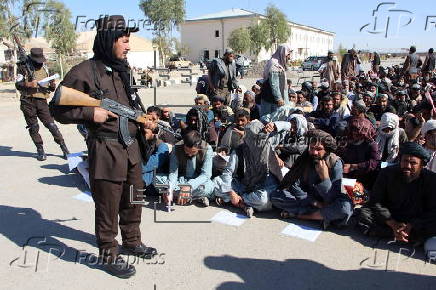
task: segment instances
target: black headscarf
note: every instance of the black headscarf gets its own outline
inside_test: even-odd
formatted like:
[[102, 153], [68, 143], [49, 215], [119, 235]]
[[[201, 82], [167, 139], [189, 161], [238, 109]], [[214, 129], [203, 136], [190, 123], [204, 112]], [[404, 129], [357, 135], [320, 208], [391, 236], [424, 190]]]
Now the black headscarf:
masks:
[[125, 90], [129, 99], [129, 103], [134, 107], [138, 107], [136, 103], [131, 96], [137, 92], [131, 88], [130, 83], [130, 70], [129, 65], [127, 60], [119, 60], [114, 57], [113, 52], [113, 46], [116, 40], [125, 35], [129, 35], [127, 31], [113, 29], [111, 30], [104, 30], [98, 31], [94, 41], [93, 49], [94, 55], [94, 60], [100, 60], [107, 66], [111, 68], [119, 73], [124, 85]]
[[403, 155], [411, 155], [420, 158], [423, 162], [425, 164], [429, 161], [431, 157], [427, 150], [425, 149], [420, 145], [414, 142], [405, 142], [407, 143], [403, 143], [400, 147], [400, 154]]

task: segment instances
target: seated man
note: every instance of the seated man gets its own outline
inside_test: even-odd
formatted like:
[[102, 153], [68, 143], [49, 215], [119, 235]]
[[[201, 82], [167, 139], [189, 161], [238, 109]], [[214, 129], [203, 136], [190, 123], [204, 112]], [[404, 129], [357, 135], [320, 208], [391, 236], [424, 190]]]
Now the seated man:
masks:
[[399, 120], [398, 116], [392, 113], [384, 113], [382, 116], [379, 127], [378, 128], [376, 140], [375, 140], [378, 145], [378, 150], [381, 157], [381, 161], [384, 162], [394, 163], [398, 155], [399, 151], [400, 144], [407, 142], [408, 140], [407, 136], [403, 128], [399, 128]]
[[217, 205], [220, 205], [225, 202], [230, 202], [235, 206], [243, 209], [248, 217], [252, 217], [254, 210], [262, 211], [271, 209], [270, 194], [276, 189], [282, 177], [281, 170], [276, 156], [271, 145], [270, 134], [278, 130], [277, 125], [284, 122], [269, 123], [264, 126], [259, 120], [254, 120], [245, 127], [245, 131], [244, 142], [231, 154], [229, 162], [222, 175], [214, 179], [216, 186], [215, 193]]
[[301, 91], [297, 91], [296, 93], [297, 99], [297, 103], [296, 101], [295, 107], [301, 110], [305, 113], [309, 113], [313, 111], [313, 107], [311, 103], [307, 100], [305, 94]]
[[325, 132], [316, 129], [308, 132], [309, 147], [295, 162], [293, 166], [285, 176], [280, 186], [281, 190], [277, 190], [272, 194], [271, 199], [272, 204], [276, 207], [283, 210], [281, 214], [282, 218], [295, 218], [307, 220], [320, 220], [325, 230], [332, 221], [338, 225], [346, 225], [353, 212], [352, 202], [348, 196], [342, 189], [342, 170], [343, 164], [339, 157], [333, 153], [336, 149], [336, 142], [332, 136]]
[[369, 120], [374, 126], [376, 125], [376, 121], [372, 113], [368, 112], [367, 108], [363, 100], [360, 99], [353, 102], [351, 110], [351, 115], [345, 119], [348, 123], [351, 118], [365, 118]]
[[219, 147], [225, 147], [229, 149], [229, 152], [231, 152], [238, 147], [242, 143], [242, 139], [244, 135], [244, 129], [246, 125], [250, 122], [250, 113], [242, 108], [241, 110], [237, 111], [235, 115], [234, 114], [235, 123], [229, 126], [226, 130], [219, 143]]
[[212, 110], [216, 119], [218, 119], [223, 123], [230, 120], [233, 116], [233, 111], [229, 106], [225, 105], [225, 99], [222, 97], [218, 96], [214, 96], [212, 99]]
[[261, 118], [260, 117], [260, 106], [255, 103], [255, 93], [251, 91], [247, 91], [244, 93], [242, 106], [250, 113], [250, 119], [252, 120]]
[[377, 100], [377, 104], [372, 105], [369, 110], [369, 112], [372, 112], [377, 122], [381, 121], [381, 117], [384, 113], [388, 112], [396, 114], [396, 110], [393, 106], [389, 104], [389, 98], [387, 94], [380, 94]]
[[155, 106], [151, 106], [147, 108], [147, 115], [151, 116], [151, 119], [157, 124], [158, 136], [159, 139], [166, 143], [173, 145], [178, 141], [175, 133], [171, 126], [168, 122], [161, 120], [162, 115], [162, 111], [159, 107]]
[[424, 147], [428, 152], [431, 156], [429, 161], [427, 164], [426, 168], [436, 173], [436, 120], [429, 120], [423, 124], [421, 131], [421, 136], [424, 137], [425, 141]]
[[375, 135], [375, 130], [371, 122], [365, 118], [352, 117], [348, 122], [347, 132], [345, 141], [343, 145], [338, 148], [337, 154], [341, 157], [344, 163], [343, 173], [345, 178], [356, 179], [363, 184], [364, 188], [370, 190], [372, 187], [376, 179], [380, 162], [380, 157], [378, 151], [378, 144], [374, 141]]
[[386, 237], [395, 237], [396, 241], [409, 242], [422, 242], [431, 237], [436, 235], [436, 195], [434, 190], [436, 187], [436, 174], [424, 168], [430, 156], [426, 150], [416, 143], [410, 142], [406, 142], [401, 146], [400, 155], [400, 164], [388, 167], [381, 170], [371, 193], [369, 203], [362, 208], [359, 216], [358, 227], [363, 233], [371, 236]]
[[186, 121], [181, 123], [181, 128], [182, 128], [181, 132], [182, 136], [191, 131], [194, 130], [200, 133], [201, 139], [205, 141], [210, 144], [215, 144], [218, 138], [213, 125], [213, 122], [209, 122], [205, 111], [200, 107], [195, 106], [188, 111], [186, 115]]
[[322, 107], [321, 110], [311, 112], [307, 117], [308, 121], [313, 123], [315, 126], [315, 128], [322, 130], [332, 135], [332, 136], [336, 136], [336, 129], [340, 122], [338, 113], [334, 111], [334, 106], [333, 99], [329, 96], [327, 96], [322, 99], [321, 104]]
[[152, 126], [155, 125], [151, 123], [145, 125], [144, 132], [146, 142], [145, 147], [141, 149], [145, 152], [146, 158], [147, 161], [143, 163], [142, 172], [142, 176], [147, 190], [146, 194], [152, 194], [156, 191], [153, 187], [153, 179], [156, 174], [168, 174], [169, 156], [169, 149], [168, 145], [158, 138], [158, 130], [157, 126]]
[[294, 163], [299, 156], [307, 149], [307, 145], [305, 141], [306, 136], [305, 136], [308, 130], [308, 126], [307, 121], [302, 114], [291, 114], [288, 120], [291, 124], [291, 128], [289, 132], [285, 135], [283, 139], [278, 146], [276, 146], [275, 150], [277, 154], [280, 159], [279, 164], [281, 160], [287, 168], [291, 168]]
[[330, 97], [333, 99], [334, 105], [334, 110], [339, 116], [339, 120], [342, 121], [346, 119], [346, 118], [350, 116], [350, 111], [348, 106], [348, 102], [345, 96], [345, 95], [338, 91], [334, 91], [330, 93]]
[[213, 172], [212, 179], [222, 174], [227, 164], [230, 153], [234, 151], [239, 145], [243, 143], [244, 131], [245, 126], [250, 122], [250, 113], [244, 109], [240, 109], [234, 116], [235, 120], [235, 123], [229, 126], [225, 131], [221, 131], [223, 135], [219, 137], [220, 142], [217, 149], [217, 153], [213, 159]]
[[212, 110], [210, 110], [209, 106], [210, 104], [208, 96], [203, 94], [199, 94], [195, 99], [195, 105], [197, 106], [201, 106], [206, 113], [208, 118], [208, 122], [212, 122], [214, 119], [214, 114]]
[[[198, 200], [202, 205], [207, 207], [209, 204], [209, 198], [213, 197], [214, 184], [211, 179], [212, 173], [212, 147], [202, 140], [198, 131], [192, 130], [184, 135], [183, 140], [177, 143], [170, 155], [169, 176], [156, 175], [156, 183], [168, 185], [171, 191], [173, 189], [174, 199], [180, 205], [184, 205], [191, 200]], [[184, 195], [179, 194], [182, 190]]]

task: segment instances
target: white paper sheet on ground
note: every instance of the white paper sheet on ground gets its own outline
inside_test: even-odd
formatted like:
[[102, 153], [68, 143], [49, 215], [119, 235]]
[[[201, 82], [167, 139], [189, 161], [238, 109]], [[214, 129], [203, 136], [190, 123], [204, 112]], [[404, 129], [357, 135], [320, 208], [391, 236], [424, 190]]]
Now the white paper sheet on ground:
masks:
[[385, 162], [381, 162], [381, 167], [382, 169], [387, 167], [390, 166], [394, 165], [396, 163]]
[[299, 238], [310, 241], [311, 242], [315, 242], [319, 235], [320, 235], [321, 231], [307, 226], [292, 224], [290, 224], [284, 228], [281, 233], [285, 235]]
[[343, 186], [347, 186], [354, 187], [356, 183], [357, 180], [356, 179], [342, 178], [342, 184]]
[[82, 154], [83, 156], [83, 152], [80, 152], [76, 153], [68, 154], [67, 157], [69, 166], [69, 170], [71, 171], [76, 168], [79, 163], [83, 161]]
[[284, 166], [285, 167], [281, 168], [282, 176], [284, 177], [290, 170], [290, 169]]
[[53, 75], [45, 78], [37, 82], [41, 86], [47, 86], [48, 84], [51, 80], [55, 80], [60, 78], [60, 75], [57, 73]]
[[90, 189], [89, 173], [89, 169], [88, 171], [89, 166], [87, 161], [81, 161], [77, 166], [77, 168], [79, 172], [80, 173], [87, 184]]
[[230, 158], [230, 155], [226, 156], [223, 156], [223, 155], [219, 153], [215, 154], [221, 157], [219, 158], [221, 158], [227, 162], [229, 162]]
[[84, 191], [86, 192], [83, 192], [77, 195], [73, 196], [73, 198], [81, 201], [88, 202], [93, 202], [93, 200], [90, 192], [88, 191]]
[[223, 224], [235, 226], [239, 226], [243, 224], [243, 223], [249, 218], [241, 214], [234, 213], [224, 210], [223, 210], [214, 215], [211, 220], [213, 222], [221, 223]]

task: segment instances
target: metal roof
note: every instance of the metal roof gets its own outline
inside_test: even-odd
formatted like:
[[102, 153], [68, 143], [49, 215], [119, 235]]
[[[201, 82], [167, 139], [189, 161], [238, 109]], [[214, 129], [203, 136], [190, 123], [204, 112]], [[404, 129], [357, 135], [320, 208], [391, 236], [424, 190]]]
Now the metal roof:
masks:
[[[203, 15], [195, 18], [191, 18], [184, 21], [187, 22], [192, 22], [208, 20], [215, 20], [229, 18], [231, 18], [255, 17], [256, 16], [265, 17], [265, 15], [243, 9], [237, 8], [233, 8], [231, 9], [222, 11], [214, 13]], [[290, 24], [316, 30], [322, 32], [334, 34], [336, 33], [329, 31], [314, 27], [306, 25], [300, 24], [294, 22], [288, 21]]]
[[211, 20], [214, 19], [230, 18], [239, 17], [247, 17], [257, 15], [259, 14], [257, 13], [246, 10], [237, 8], [232, 8], [232, 9], [221, 11], [220, 12], [203, 15], [195, 18], [188, 19], [185, 21]]

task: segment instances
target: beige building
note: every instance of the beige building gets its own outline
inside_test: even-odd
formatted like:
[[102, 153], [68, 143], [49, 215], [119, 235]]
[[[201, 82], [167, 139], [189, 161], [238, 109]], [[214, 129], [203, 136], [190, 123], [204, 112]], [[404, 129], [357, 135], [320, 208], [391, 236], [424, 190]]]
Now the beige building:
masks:
[[[209, 59], [220, 56], [228, 45], [228, 39], [232, 31], [238, 28], [245, 27], [258, 23], [265, 17], [260, 14], [242, 9], [231, 9], [225, 11], [201, 16], [196, 18], [186, 20], [181, 26], [181, 42], [189, 48], [189, 55], [186, 57], [193, 62], [197, 62], [203, 59]], [[293, 54], [292, 58], [300, 60], [310, 56], [322, 56], [327, 55], [327, 51], [333, 48], [335, 33], [305, 25], [289, 22], [291, 33], [288, 42], [293, 49]], [[273, 52], [262, 50], [257, 57], [258, 61], [269, 59]], [[249, 56], [254, 60], [255, 56]]]
[[[131, 51], [127, 54], [129, 63], [133, 67], [145, 69], [145, 68], [154, 66], [154, 52], [152, 42], [145, 38], [132, 34], [130, 35], [130, 45]], [[96, 31], [87, 31], [83, 32], [79, 32], [77, 36], [76, 45], [76, 53], [86, 58], [92, 58], [93, 54], [93, 45]], [[30, 38], [25, 44], [25, 49], [29, 54], [31, 47], [36, 47], [43, 48], [45, 55], [50, 59], [55, 59], [55, 51], [50, 46], [44, 37]], [[159, 54], [157, 50], [157, 62], [159, 59]]]
[[[127, 56], [130, 66], [138, 68], [145, 69], [148, 67], [153, 67], [154, 63], [154, 51], [153, 46], [151, 41], [147, 39], [132, 33], [129, 40], [130, 42], [130, 51]], [[81, 32], [78, 34], [76, 51], [87, 58], [91, 58], [93, 55], [93, 49], [92, 51], [96, 31], [88, 31], [84, 32]], [[159, 62], [159, 53], [160, 52], [156, 51], [156, 61]], [[156, 64], [159, 66], [159, 63]]]

